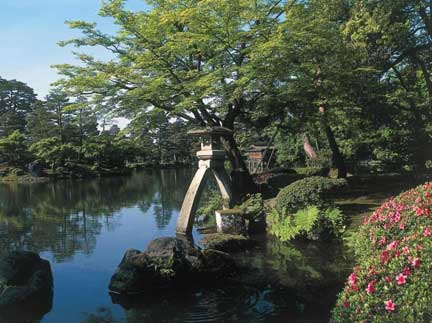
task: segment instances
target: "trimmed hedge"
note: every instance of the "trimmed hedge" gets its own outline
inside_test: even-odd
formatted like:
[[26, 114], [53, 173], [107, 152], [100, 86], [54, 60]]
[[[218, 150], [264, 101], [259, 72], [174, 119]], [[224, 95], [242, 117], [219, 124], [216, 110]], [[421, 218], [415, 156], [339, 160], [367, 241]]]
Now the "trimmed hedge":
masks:
[[336, 179], [314, 176], [299, 180], [289, 185], [280, 191], [276, 198], [276, 208], [280, 213], [284, 208], [287, 213], [292, 214], [309, 206], [315, 206], [321, 209], [325, 208], [332, 204], [331, 199], [336, 191], [342, 187], [346, 186], [347, 182], [345, 179]]
[[370, 216], [366, 218], [358, 233], [354, 237], [354, 247], [359, 266], [355, 267], [338, 299], [337, 304], [333, 312], [332, 322], [432, 322], [432, 187], [432, 183], [427, 183], [404, 193], [386, 202]]
[[302, 167], [298, 168], [295, 168], [296, 173], [302, 175], [309, 177], [310, 176], [324, 176], [324, 177], [328, 176], [330, 172], [330, 168], [328, 167]]

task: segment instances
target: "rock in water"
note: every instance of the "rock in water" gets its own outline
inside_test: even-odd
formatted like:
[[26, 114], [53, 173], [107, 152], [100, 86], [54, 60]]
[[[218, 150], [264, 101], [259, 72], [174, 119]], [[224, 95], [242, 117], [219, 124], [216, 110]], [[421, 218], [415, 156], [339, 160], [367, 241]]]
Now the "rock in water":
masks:
[[141, 252], [137, 250], [128, 250], [125, 254], [118, 268], [111, 279], [109, 287], [110, 291], [121, 294], [127, 294], [142, 293], [151, 290], [183, 285], [189, 285], [207, 278], [217, 278], [226, 277], [237, 272], [237, 268], [233, 259], [229, 255], [222, 252], [210, 253], [203, 253], [200, 249], [181, 239], [169, 237], [165, 237], [156, 239], [150, 242], [145, 252]]
[[52, 294], [53, 279], [50, 264], [47, 260], [42, 259], [35, 253], [24, 251], [16, 251], [8, 254], [0, 259], [0, 309], [6, 307], [24, 304], [42, 296]]

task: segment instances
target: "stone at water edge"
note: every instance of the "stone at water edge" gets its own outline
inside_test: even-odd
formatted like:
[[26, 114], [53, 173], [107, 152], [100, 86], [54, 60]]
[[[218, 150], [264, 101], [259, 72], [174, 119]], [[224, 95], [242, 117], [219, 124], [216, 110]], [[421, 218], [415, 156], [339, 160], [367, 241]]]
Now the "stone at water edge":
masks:
[[224, 234], [217, 233], [213, 234], [208, 234], [203, 237], [199, 243], [203, 245], [204, 249], [212, 249], [228, 253], [232, 253], [239, 252], [251, 249], [255, 246], [255, 242], [251, 239], [242, 235]]
[[35, 300], [41, 297], [52, 297], [53, 278], [50, 263], [46, 260], [40, 258], [38, 254], [32, 252], [22, 251], [14, 251], [0, 258], [0, 308], [24, 304]]
[[165, 237], [156, 239], [150, 242], [145, 253], [137, 250], [128, 250], [116, 271], [110, 280], [109, 291], [121, 294], [131, 294], [149, 292], [153, 290], [173, 287], [182, 285], [187, 286], [208, 280], [227, 277], [237, 272], [237, 268], [232, 257], [225, 253], [216, 251], [203, 253], [199, 248], [195, 247], [181, 239], [169, 237]]
[[243, 211], [239, 209], [227, 209], [223, 210], [216, 210], [215, 213], [217, 228], [218, 233], [233, 234], [246, 234], [247, 231], [246, 226], [245, 216]]

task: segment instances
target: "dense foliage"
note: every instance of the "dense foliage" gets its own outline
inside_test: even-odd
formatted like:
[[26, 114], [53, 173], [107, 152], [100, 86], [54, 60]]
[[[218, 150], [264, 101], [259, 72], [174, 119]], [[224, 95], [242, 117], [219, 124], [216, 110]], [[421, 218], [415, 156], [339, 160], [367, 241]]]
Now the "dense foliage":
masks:
[[344, 290], [340, 295], [333, 316], [333, 322], [430, 322], [432, 318], [431, 304], [432, 300], [431, 284], [432, 260], [432, 183], [426, 183], [387, 201], [370, 216], [366, 218], [360, 230], [355, 237], [355, 248], [358, 264], [348, 279]]
[[[258, 142], [269, 143], [277, 148], [277, 164], [286, 167], [310, 166], [327, 167], [323, 162], [337, 167], [339, 177], [345, 177], [348, 172], [423, 171], [432, 159], [432, 82], [431, 78], [432, 8], [430, 1], [418, 0], [391, 1], [287, 0], [232, 0], [210, 1], [182, 0], [148, 0], [149, 9], [130, 11], [125, 0], [109, 0], [103, 2], [99, 15], [116, 23], [114, 34], [102, 32], [94, 22], [70, 21], [69, 26], [82, 32], [82, 36], [61, 43], [79, 48], [98, 47], [108, 51], [109, 60], [81, 52], [74, 53], [79, 61], [77, 65], [65, 64], [56, 66], [62, 78], [45, 101], [38, 101], [32, 89], [20, 82], [0, 79], [0, 137], [5, 138], [18, 129], [28, 140], [29, 145], [49, 138], [59, 149], [52, 151], [49, 163], [55, 164], [64, 159], [105, 167], [113, 162], [172, 163], [188, 160], [191, 152], [182, 131], [191, 126], [225, 126], [235, 131], [235, 136], [223, 139], [223, 145], [235, 173], [245, 175], [235, 182], [254, 187], [239, 149]], [[128, 131], [101, 129], [113, 117], [124, 117], [132, 121]], [[113, 159], [109, 155], [121, 147], [128, 146]], [[31, 150], [41, 157], [40, 145]], [[107, 130], [110, 136], [97, 136]]]
[[323, 239], [340, 238], [346, 227], [345, 218], [340, 210], [334, 206], [333, 200], [338, 190], [347, 185], [346, 179], [335, 179], [316, 176], [312, 176], [296, 181], [282, 189], [277, 196], [275, 208], [270, 211], [267, 218], [271, 233], [282, 240], [289, 240], [299, 237], [304, 237], [310, 239]]
[[82, 21], [68, 22], [71, 28], [81, 30], [84, 36], [61, 43], [81, 48], [88, 46], [105, 48], [112, 57], [108, 62], [87, 54], [77, 53], [80, 65], [63, 64], [56, 67], [65, 78], [58, 83], [74, 96], [87, 92], [88, 106], [133, 119], [159, 110], [197, 125], [222, 125], [237, 131], [236, 136], [226, 141], [224, 145], [234, 170], [246, 171], [236, 143], [246, 146], [257, 140], [274, 143], [278, 150], [278, 163], [291, 167], [305, 164], [304, 138], [309, 138], [311, 146], [320, 154], [331, 152], [331, 161], [339, 170], [339, 176], [344, 177], [347, 170], [396, 171], [423, 169], [426, 161], [432, 159], [430, 147], [432, 143], [430, 122], [432, 90], [430, 77], [431, 16], [431, 6], [429, 1], [340, 1], [334, 0], [282, 1], [272, 0], [198, 1], [190, 0], [148, 1], [151, 10], [128, 11], [126, 0], [110, 0], [103, 3], [100, 16], [113, 18], [118, 28], [117, 34], [105, 34], [93, 23]]
[[276, 200], [276, 209], [280, 212], [283, 208], [287, 212], [291, 214], [309, 206], [316, 206], [320, 208], [324, 208], [331, 205], [334, 194], [341, 188], [347, 184], [346, 180], [342, 179], [335, 179], [317, 176], [312, 176], [294, 182], [283, 189], [278, 194]]
[[109, 118], [100, 114], [86, 105], [84, 99], [74, 100], [59, 90], [53, 90], [43, 101], [36, 98], [31, 88], [21, 82], [0, 79], [0, 165], [5, 162], [7, 167], [0, 167], [3, 174], [11, 174], [18, 169], [27, 170], [27, 164], [35, 161], [55, 173], [75, 173], [80, 176], [85, 174], [92, 175], [114, 171], [122, 171], [128, 165], [170, 165], [190, 163], [192, 154], [192, 142], [187, 137], [186, 133], [189, 128], [184, 121], [169, 118], [165, 113], [156, 111], [149, 115], [135, 119], [123, 131], [115, 124], [109, 125]]
[[346, 227], [345, 223], [345, 219], [341, 211], [337, 208], [330, 207], [326, 209], [320, 209], [315, 206], [310, 206], [306, 208], [299, 210], [293, 214], [288, 214], [284, 207], [280, 212], [273, 208], [267, 216], [267, 221], [270, 227], [270, 233], [274, 235], [282, 241], [287, 241], [295, 238], [302, 237], [312, 240], [316, 240], [320, 239], [324, 240], [339, 239], [344, 232]]

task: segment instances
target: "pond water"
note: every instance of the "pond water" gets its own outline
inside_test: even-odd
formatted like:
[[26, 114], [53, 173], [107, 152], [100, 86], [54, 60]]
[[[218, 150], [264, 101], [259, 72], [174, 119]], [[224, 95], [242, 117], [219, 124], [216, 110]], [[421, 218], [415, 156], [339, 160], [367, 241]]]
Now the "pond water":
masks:
[[[315, 243], [292, 244], [259, 237], [257, 247], [252, 251], [234, 256], [242, 268], [242, 275], [229, 283], [187, 290], [165, 292], [161, 294], [135, 298], [120, 304], [109, 295], [107, 288], [111, 277], [126, 250], [132, 248], [143, 250], [149, 241], [158, 237], [175, 235], [175, 225], [181, 203], [193, 174], [191, 170], [138, 171], [127, 177], [52, 182], [48, 183], [25, 185], [0, 184], [0, 254], [9, 250], [25, 249], [39, 252], [41, 256], [51, 262], [54, 278], [54, 291], [52, 300], [44, 302], [11, 314], [0, 313], [0, 322], [104, 322], [227, 322], [236, 321], [251, 322], [256, 321], [283, 322], [326, 322], [337, 295], [347, 274], [352, 266], [350, 260], [340, 246]], [[194, 236], [195, 241], [200, 240], [200, 235], [195, 229]]]

